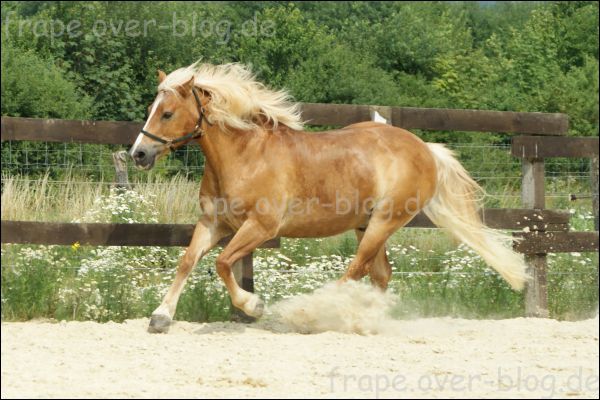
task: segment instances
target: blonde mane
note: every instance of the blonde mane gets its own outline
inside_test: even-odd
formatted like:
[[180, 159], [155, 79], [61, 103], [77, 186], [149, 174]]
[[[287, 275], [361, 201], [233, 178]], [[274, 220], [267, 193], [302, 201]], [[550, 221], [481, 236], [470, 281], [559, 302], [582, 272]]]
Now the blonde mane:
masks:
[[290, 94], [283, 90], [276, 91], [268, 88], [257, 80], [248, 67], [235, 63], [216, 65], [195, 63], [187, 67], [176, 70], [169, 74], [159, 86], [159, 90], [176, 92], [177, 88], [194, 77], [194, 86], [204, 90], [210, 93], [211, 99], [206, 108], [211, 123], [219, 124], [222, 129], [232, 128], [243, 130], [251, 130], [256, 128], [260, 120], [272, 122], [275, 129], [279, 123], [295, 130], [302, 130], [303, 126], [300, 115], [300, 109], [297, 103], [292, 102]]

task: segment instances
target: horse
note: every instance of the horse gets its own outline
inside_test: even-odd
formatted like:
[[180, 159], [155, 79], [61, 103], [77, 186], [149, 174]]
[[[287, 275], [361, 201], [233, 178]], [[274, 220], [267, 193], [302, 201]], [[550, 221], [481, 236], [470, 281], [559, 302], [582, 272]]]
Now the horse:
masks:
[[357, 252], [340, 281], [359, 280], [368, 274], [373, 285], [385, 290], [392, 275], [385, 248], [386, 240], [422, 210], [435, 225], [447, 229], [452, 235], [472, 248], [516, 290], [522, 289], [528, 277], [523, 257], [512, 250], [509, 236], [484, 226], [479, 214], [482, 190], [448, 148], [440, 144], [426, 143], [409, 131], [378, 122], [360, 122], [338, 129], [321, 132], [304, 132], [300, 108], [285, 90], [274, 90], [259, 82], [248, 67], [237, 63], [217, 65], [195, 63], [167, 74], [159, 70], [157, 96], [148, 109], [148, 119], [129, 152], [138, 168], [148, 170], [162, 157], [181, 146], [197, 141], [205, 157], [205, 168], [199, 191], [200, 214], [190, 243], [181, 259], [172, 285], [151, 317], [148, 332], [168, 332], [186, 279], [197, 262], [223, 238], [229, 235], [233, 237], [216, 259], [216, 270], [227, 289], [233, 305], [249, 316], [258, 318], [263, 314], [264, 304], [258, 296], [239, 287], [232, 271], [232, 265], [267, 240], [278, 237], [326, 237], [354, 230], [358, 240]]

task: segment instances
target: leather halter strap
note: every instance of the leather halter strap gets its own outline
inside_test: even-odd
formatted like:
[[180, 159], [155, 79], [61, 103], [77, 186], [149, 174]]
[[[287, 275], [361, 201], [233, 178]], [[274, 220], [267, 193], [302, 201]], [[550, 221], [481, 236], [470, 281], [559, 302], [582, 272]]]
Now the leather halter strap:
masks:
[[200, 138], [206, 133], [202, 128], [202, 123], [204, 119], [210, 125], [211, 125], [209, 121], [205, 118], [205, 111], [200, 100], [195, 88], [192, 88], [192, 92], [198, 106], [199, 116], [198, 120], [195, 127], [193, 131], [182, 136], [174, 139], [166, 139], [151, 133], [143, 129], [140, 132], [144, 135], [157, 142], [167, 145], [171, 151], [175, 151], [175, 146], [178, 144], [186, 144], [195, 139]]

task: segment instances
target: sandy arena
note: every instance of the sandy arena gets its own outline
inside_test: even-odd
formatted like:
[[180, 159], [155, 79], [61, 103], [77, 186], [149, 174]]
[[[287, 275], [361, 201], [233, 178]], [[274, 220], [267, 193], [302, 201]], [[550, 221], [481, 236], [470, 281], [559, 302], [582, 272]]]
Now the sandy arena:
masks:
[[33, 321], [20, 323], [2, 323], [1, 378], [1, 398], [20, 397], [122, 397], [135, 398], [274, 397], [447, 398], [477, 397], [524, 398], [598, 398], [599, 326], [598, 318], [576, 322], [561, 322], [549, 319], [522, 318], [501, 320], [474, 320], [443, 318], [392, 320], [387, 315], [395, 297], [358, 283], [327, 285], [311, 294], [294, 297], [272, 307], [264, 318], [252, 325], [229, 322], [208, 324], [176, 322], [168, 334], [147, 334], [148, 319], [129, 320], [124, 323], [64, 322]]

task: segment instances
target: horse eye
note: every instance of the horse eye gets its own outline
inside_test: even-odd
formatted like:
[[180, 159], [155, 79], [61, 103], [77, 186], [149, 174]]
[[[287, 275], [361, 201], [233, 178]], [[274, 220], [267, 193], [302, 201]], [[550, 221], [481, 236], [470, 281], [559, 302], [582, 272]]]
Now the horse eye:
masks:
[[163, 112], [162, 119], [163, 119], [167, 120], [171, 118], [173, 114], [172, 112], [165, 112], [164, 114]]

